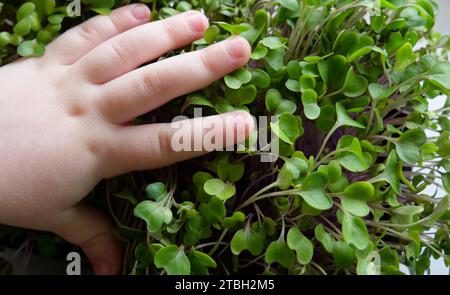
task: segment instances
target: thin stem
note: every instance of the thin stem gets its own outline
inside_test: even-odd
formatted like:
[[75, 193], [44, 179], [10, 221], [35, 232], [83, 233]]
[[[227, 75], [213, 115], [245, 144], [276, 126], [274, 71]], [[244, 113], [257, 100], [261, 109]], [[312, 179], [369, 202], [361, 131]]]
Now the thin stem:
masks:
[[371, 127], [375, 111], [375, 108], [376, 104], [374, 103], [372, 103], [372, 105], [369, 115], [368, 121], [364, 134], [366, 136], [368, 135]]
[[320, 272], [324, 275], [328, 275], [326, 271], [320, 266], [314, 262], [312, 261], [309, 263], [320, 271], [318, 272]]
[[225, 229], [222, 233], [221, 235], [214, 246], [207, 255], [212, 256], [217, 249], [224, 238], [228, 231], [228, 229]]
[[240, 265], [239, 268], [245, 268], [259, 260], [263, 257], [264, 257], [265, 254], [261, 254], [261, 255], [255, 258], [247, 263], [243, 265]]
[[315, 160], [317, 160], [319, 159], [329, 140], [331, 136], [336, 130], [338, 127], [336, 124], [328, 133], [323, 141], [318, 153], [317, 152], [317, 157], [316, 155]]
[[196, 246], [195, 245], [195, 249], [198, 249], [206, 247], [213, 246], [217, 244], [222, 245], [227, 245], [229, 244], [225, 242], [221, 242], [215, 241], [213, 242], [211, 242], [200, 244]]
[[291, 194], [296, 193], [300, 190], [298, 189], [291, 189], [293, 190], [282, 191], [265, 194], [258, 196], [257, 195], [248, 199], [243, 203], [239, 206], [237, 210], [240, 210], [245, 207], [253, 203], [263, 199], [275, 196], [280, 196], [287, 195]]

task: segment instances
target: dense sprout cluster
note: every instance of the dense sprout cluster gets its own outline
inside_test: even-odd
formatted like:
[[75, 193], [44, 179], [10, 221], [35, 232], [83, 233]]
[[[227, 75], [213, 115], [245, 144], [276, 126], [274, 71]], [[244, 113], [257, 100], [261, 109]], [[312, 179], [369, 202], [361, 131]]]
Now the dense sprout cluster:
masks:
[[[257, 134], [253, 134], [240, 152], [219, 152], [154, 172], [135, 173], [111, 180], [99, 186], [93, 194], [102, 197], [106, 194], [110, 211], [117, 224], [117, 232], [127, 244], [125, 272], [136, 274], [264, 273], [269, 274], [401, 274], [400, 264], [407, 265], [412, 273], [423, 274], [429, 269], [430, 257], [444, 259], [446, 265], [450, 265], [449, 210], [450, 172], [450, 99], [439, 109], [429, 112], [429, 102], [450, 92], [450, 62], [446, 61], [450, 39], [432, 31], [438, 6], [431, 0], [281, 0], [277, 1], [227, 0], [193, 0], [189, 1], [146, 1], [152, 10], [153, 19], [160, 19], [191, 9], [201, 10], [209, 17], [211, 25], [204, 37], [188, 47], [167, 55], [200, 49], [234, 35], [244, 36], [252, 46], [251, 60], [247, 65], [200, 91], [178, 98], [159, 110], [136, 119], [135, 124], [168, 120], [179, 114], [193, 116], [193, 108], [201, 108], [204, 115], [245, 109], [255, 116], [276, 117], [265, 126], [275, 135], [265, 147], [252, 148]], [[63, 29], [82, 20], [65, 16], [65, 3], [35, 0], [21, 5], [1, 4], [0, 56], [5, 62], [21, 56], [43, 55], [47, 43]], [[82, 1], [83, 14], [106, 13], [112, 8], [131, 1]], [[270, 155], [274, 141], [279, 142], [279, 159], [274, 162], [260, 163], [260, 155]]]

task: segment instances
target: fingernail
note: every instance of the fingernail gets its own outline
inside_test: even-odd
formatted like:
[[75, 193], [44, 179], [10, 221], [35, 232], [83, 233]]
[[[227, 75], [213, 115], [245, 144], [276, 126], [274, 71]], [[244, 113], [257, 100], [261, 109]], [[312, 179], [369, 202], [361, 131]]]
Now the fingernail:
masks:
[[196, 33], [200, 33], [204, 31], [206, 28], [208, 24], [208, 22], [205, 16], [200, 13], [196, 12], [191, 14], [187, 17], [187, 21], [192, 31]]
[[111, 274], [111, 267], [109, 263], [104, 259], [103, 258], [99, 258], [93, 261], [93, 268], [96, 275], [107, 275]]
[[133, 14], [135, 18], [142, 20], [148, 19], [149, 17], [149, 9], [146, 5], [140, 4], [136, 4], [132, 9], [132, 14]]
[[240, 59], [247, 55], [247, 51], [248, 45], [247, 41], [243, 38], [238, 36], [231, 37], [233, 38], [228, 39], [226, 45], [229, 52], [231, 56], [237, 59]]

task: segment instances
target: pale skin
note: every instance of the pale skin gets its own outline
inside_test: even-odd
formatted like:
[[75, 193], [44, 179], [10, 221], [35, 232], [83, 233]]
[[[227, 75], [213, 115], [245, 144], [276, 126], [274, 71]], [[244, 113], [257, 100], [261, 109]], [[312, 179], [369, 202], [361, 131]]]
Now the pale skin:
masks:
[[[61, 35], [48, 46], [44, 57], [23, 59], [0, 68], [0, 223], [26, 228], [54, 232], [70, 242], [80, 246], [88, 257], [96, 274], [118, 274], [121, 270], [121, 245], [112, 233], [112, 224], [108, 218], [95, 209], [84, 204], [82, 200], [99, 181], [132, 171], [160, 168], [207, 152], [175, 152], [170, 145], [170, 138], [174, 131], [168, 124], [155, 124], [135, 126], [126, 123], [138, 116], [157, 108], [174, 98], [206, 86], [247, 63], [250, 53], [250, 45], [242, 38], [232, 38], [195, 52], [183, 54], [140, 67], [169, 51], [182, 47], [201, 37], [208, 26], [208, 21], [201, 13], [191, 11], [160, 21], [148, 22], [150, 13], [146, 6], [138, 4], [118, 8], [108, 16], [97, 16]], [[205, 118], [212, 123], [231, 117], [242, 123], [222, 128], [223, 136], [247, 137], [253, 127], [253, 120], [247, 112], [234, 112]], [[183, 124], [193, 124], [188, 120]]]

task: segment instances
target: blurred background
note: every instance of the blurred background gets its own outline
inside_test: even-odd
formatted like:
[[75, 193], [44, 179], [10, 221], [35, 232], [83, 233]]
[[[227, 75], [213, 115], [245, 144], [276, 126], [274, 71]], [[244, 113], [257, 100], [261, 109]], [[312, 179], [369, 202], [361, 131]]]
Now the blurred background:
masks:
[[[440, 10], [437, 18], [436, 25], [436, 30], [444, 34], [450, 35], [450, 0], [436, 0], [439, 6]], [[433, 261], [432, 260], [431, 265], [430, 274], [437, 275], [449, 275], [449, 270], [445, 266], [443, 260]], [[446, 97], [442, 96], [430, 101], [429, 110], [435, 110], [443, 106], [445, 102]], [[442, 195], [446, 193], [438, 189], [438, 195]], [[434, 191], [431, 187], [430, 190]]]
[[438, 5], [439, 3], [440, 10], [440, 14], [438, 15], [437, 22], [437, 30], [443, 33], [448, 34], [450, 35], [450, 1], [448, 0], [437, 0]]

